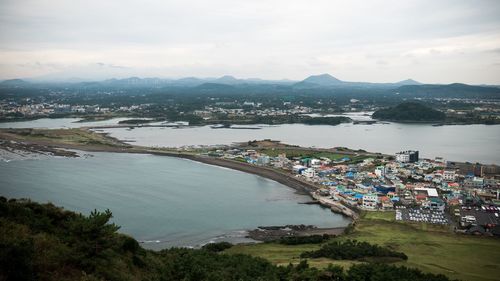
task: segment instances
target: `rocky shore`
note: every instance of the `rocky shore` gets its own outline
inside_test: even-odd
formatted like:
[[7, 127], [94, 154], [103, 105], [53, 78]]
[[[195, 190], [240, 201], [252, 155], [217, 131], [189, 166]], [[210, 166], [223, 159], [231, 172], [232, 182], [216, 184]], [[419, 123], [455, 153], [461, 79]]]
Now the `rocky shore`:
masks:
[[59, 156], [62, 157], [79, 157], [78, 153], [72, 151], [61, 149], [39, 144], [31, 143], [27, 143], [8, 140], [0, 140], [0, 160], [6, 161], [10, 161], [20, 159], [37, 159], [43, 157]]

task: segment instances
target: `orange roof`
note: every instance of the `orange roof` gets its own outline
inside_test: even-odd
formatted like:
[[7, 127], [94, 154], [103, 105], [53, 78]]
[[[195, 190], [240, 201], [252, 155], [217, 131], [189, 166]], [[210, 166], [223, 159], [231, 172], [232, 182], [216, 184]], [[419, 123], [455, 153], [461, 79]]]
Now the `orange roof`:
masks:
[[427, 198], [427, 196], [423, 194], [418, 194], [416, 197], [417, 200], [423, 200]]
[[390, 201], [390, 199], [386, 196], [381, 196], [383, 197], [379, 197], [379, 200], [382, 202], [386, 201]]

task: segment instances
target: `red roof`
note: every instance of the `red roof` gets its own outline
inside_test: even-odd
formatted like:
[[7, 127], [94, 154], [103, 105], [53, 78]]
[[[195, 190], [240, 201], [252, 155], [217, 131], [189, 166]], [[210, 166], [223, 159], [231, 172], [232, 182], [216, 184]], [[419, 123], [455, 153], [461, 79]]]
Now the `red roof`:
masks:
[[417, 200], [424, 200], [428, 197], [426, 195], [422, 194], [418, 194], [416, 197]]
[[379, 197], [380, 201], [382, 202], [386, 201], [390, 201], [390, 199], [386, 196], [381, 196], [383, 197]]

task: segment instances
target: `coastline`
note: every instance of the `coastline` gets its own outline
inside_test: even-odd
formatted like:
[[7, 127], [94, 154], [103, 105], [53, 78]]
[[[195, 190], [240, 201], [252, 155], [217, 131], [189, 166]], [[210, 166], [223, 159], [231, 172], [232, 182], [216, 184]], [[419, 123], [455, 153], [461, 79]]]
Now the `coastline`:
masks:
[[[339, 202], [331, 200], [323, 200], [314, 194], [320, 187], [316, 184], [299, 179], [293, 174], [268, 167], [254, 165], [238, 161], [181, 152], [167, 151], [132, 145], [123, 142], [106, 134], [90, 133], [92, 135], [98, 135], [110, 142], [108, 143], [71, 143], [54, 140], [40, 139], [28, 140], [18, 135], [9, 133], [2, 134], [0, 130], [0, 139], [21, 142], [28, 146], [33, 145], [37, 145], [37, 149], [42, 152], [51, 151], [55, 148], [72, 149], [90, 152], [134, 153], [173, 157], [185, 159], [211, 165], [222, 167], [260, 176], [275, 181], [291, 188], [302, 194], [308, 195], [316, 202], [323, 207], [329, 208], [333, 212], [343, 215], [350, 218], [354, 221], [360, 216], [357, 212], [344, 205]], [[85, 129], [79, 131], [90, 132]]]
[[[317, 212], [321, 212], [321, 217], [324, 217], [323, 223], [318, 222], [313, 218], [307, 219], [307, 216], [301, 220], [276, 219], [266, 220], [262, 222], [258, 221], [254, 224], [250, 224], [242, 228], [236, 237], [232, 228], [227, 229], [224, 227], [218, 228], [221, 233], [216, 236], [211, 236], [203, 237], [203, 240], [195, 240], [183, 242], [176, 246], [189, 247], [198, 247], [210, 241], [229, 241], [232, 243], [256, 243], [264, 241], [270, 241], [270, 238], [276, 238], [277, 234], [284, 236], [305, 236], [318, 234], [319, 235], [327, 234], [330, 235], [338, 235], [344, 232], [344, 227], [348, 225], [350, 221], [330, 213], [328, 210], [322, 209], [318, 209], [318, 206], [310, 206], [311, 210]], [[267, 181], [261, 178], [260, 180], [254, 178], [251, 182], [256, 181], [256, 187], [263, 184], [272, 186], [276, 192], [285, 192], [285, 194], [290, 194], [286, 197], [280, 197], [279, 200], [284, 200], [288, 201], [289, 210], [283, 218], [303, 217], [303, 214], [297, 215], [303, 209], [299, 202], [310, 201], [307, 197], [303, 196], [296, 197], [296, 196], [287, 197], [295, 191], [276, 183], [269, 182], [266, 184], [261, 181]], [[278, 233], [261, 231], [258, 237], [250, 234], [261, 226], [267, 227], [276, 225], [280, 225], [280, 223], [297, 224], [297, 225], [306, 224], [310, 224], [315, 226], [307, 229], [300, 229], [298, 230], [294, 228], [288, 229], [284, 229]], [[174, 165], [181, 165], [185, 168], [182, 170], [191, 169], [211, 169], [213, 173], [216, 170], [228, 170], [225, 168], [220, 169], [205, 163], [193, 163], [192, 160], [176, 157], [179, 159], [169, 158], [163, 158], [164, 159], [172, 159]], [[173, 240], [168, 236], [153, 236], [160, 240], [153, 242], [146, 243], [150, 249], [160, 250], [164, 247], [172, 247]], [[98, 157], [119, 157], [120, 154], [109, 152], [103, 149], [99, 149], [100, 153], [88, 153], [83, 150], [80, 149], [76, 150], [70, 150], [78, 155], [82, 156], [81, 160], [74, 160], [80, 162], [82, 161], [87, 162], [85, 159], [87, 154], [94, 154]], [[151, 153], [141, 153], [141, 151], [133, 151], [133, 154], [121, 154], [121, 157], [130, 157], [128, 155], [133, 156], [135, 153], [139, 158], [134, 157], [130, 159], [151, 159], [147, 161], [163, 161], [161, 157], [156, 156], [167, 156], [165, 155], [154, 155]], [[246, 175], [231, 171], [227, 171], [226, 174], [228, 173], [233, 174], [236, 180], [237, 180]], [[44, 163], [39, 161], [29, 161], [34, 158], [29, 158], [25, 161], [20, 159], [14, 162], [33, 162]], [[194, 184], [195, 186], [205, 182], [203, 179], [198, 178]], [[98, 187], [99, 183], [93, 182], [93, 185]], [[198, 239], [202, 236], [192, 236]], [[264, 195], [262, 199], [268, 198], [269, 197]], [[265, 213], [260, 214], [266, 217]], [[166, 162], [158, 162], [162, 164]], [[37, 164], [42, 166], [45, 164]], [[2, 150], [0, 146], [0, 153]], [[61, 163], [58, 159], [57, 162]], [[53, 158], [53, 156], [47, 156]], [[60, 160], [64, 162], [66, 160]], [[134, 236], [138, 238], [140, 236]], [[233, 199], [228, 200], [233, 201]]]
[[340, 214], [350, 218], [354, 221], [359, 217], [359, 213], [340, 203], [332, 200], [323, 200], [314, 192], [320, 188], [312, 183], [304, 181], [291, 174], [267, 167], [258, 166], [236, 161], [211, 157], [204, 157], [196, 155], [177, 153], [148, 151], [149, 154], [156, 155], [181, 158], [202, 163], [236, 170], [251, 174], [257, 175], [277, 182], [296, 190], [298, 192], [309, 196], [322, 207], [329, 208], [332, 212]]
[[[416, 262], [411, 265], [415, 266], [420, 266], [421, 260], [425, 261], [429, 259], [435, 264], [440, 265], [439, 260], [435, 258], [434, 251], [441, 255], [450, 249], [455, 249], [454, 242], [458, 239], [462, 240], [470, 238], [457, 237], [454, 235], [449, 235], [429, 229], [428, 234], [410, 224], [404, 227], [398, 222], [393, 222], [394, 216], [390, 222], [379, 218], [376, 213], [374, 216], [363, 217], [356, 221], [356, 226], [354, 235], [343, 233], [339, 239], [347, 239], [352, 238], [363, 239], [359, 241], [376, 241], [382, 244], [394, 245], [394, 237], [398, 237], [398, 241], [407, 242], [409, 246], [398, 246], [402, 243], [398, 243], [397, 247], [403, 247], [402, 251], [412, 253], [411, 260]], [[287, 246], [274, 243], [256, 243], [252, 245], [247, 245], [246, 244], [234, 246], [231, 253], [236, 253], [251, 254], [267, 258], [270, 257], [271, 262], [282, 264], [297, 261], [302, 248], [295, 246]], [[143, 148], [128, 146], [128, 148], [114, 147], [94, 146], [93, 148], [89, 145], [60, 145], [52, 142], [51, 147], [64, 147], [87, 151], [115, 152], [126, 153], [144, 153], [161, 155], [170, 153], [174, 153], [166, 156], [187, 158], [184, 155], [180, 156], [181, 153], [156, 151], [139, 151]], [[475, 241], [488, 241], [488, 239], [476, 238], [474, 237], [469, 239], [471, 249], [477, 245]], [[459, 250], [467, 249], [469, 242], [466, 243], [456, 243]], [[418, 249], [428, 250], [422, 254], [422, 250], [414, 252], [414, 246], [416, 242], [423, 246]], [[313, 266], [322, 266], [322, 260], [313, 263]], [[452, 276], [456, 277], [456, 274], [464, 274], [461, 272], [451, 272]], [[429, 268], [433, 270], [442, 270], [437, 266]], [[454, 262], [461, 262], [466, 259], [451, 260]], [[485, 247], [493, 247], [489, 242]], [[444, 243], [443, 247], [437, 243]], [[422, 265], [426, 269], [426, 263]], [[444, 271], [447, 275], [450, 271]], [[480, 265], [486, 262], [477, 263]], [[83, 147], [87, 146], [87, 150]], [[473, 257], [480, 256], [478, 254]]]

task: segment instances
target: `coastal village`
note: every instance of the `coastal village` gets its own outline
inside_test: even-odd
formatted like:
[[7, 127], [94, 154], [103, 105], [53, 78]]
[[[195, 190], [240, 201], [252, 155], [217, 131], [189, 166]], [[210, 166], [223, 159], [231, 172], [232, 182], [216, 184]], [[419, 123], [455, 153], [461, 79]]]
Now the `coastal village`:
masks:
[[[490, 236], [499, 237], [499, 166], [446, 161], [442, 158], [422, 159], [419, 151], [402, 151], [390, 155], [340, 147], [330, 148], [301, 147], [270, 140], [251, 141], [230, 145], [169, 147], [148, 147], [129, 144], [87, 128], [73, 129], [19, 129], [0, 129], [0, 151], [17, 155], [22, 159], [39, 159], [43, 157], [94, 157], [89, 152], [139, 153], [181, 158], [258, 175], [295, 189], [298, 193], [311, 195], [311, 199], [301, 195], [299, 204], [317, 204], [334, 212], [353, 218], [349, 225], [328, 227], [309, 225], [307, 219], [296, 225], [263, 225], [247, 232], [245, 238], [269, 243], [238, 244], [219, 255], [263, 253], [275, 256], [269, 259], [274, 263], [295, 263], [302, 259], [302, 253], [322, 249], [344, 239], [357, 239], [406, 253], [410, 262], [417, 265], [432, 263], [439, 265], [435, 272], [445, 272], [454, 277], [466, 276], [462, 280], [495, 280], [498, 255], [498, 239]], [[489, 279], [478, 279], [476, 275], [469, 274], [465, 265], [477, 268], [480, 275], [486, 267]], [[309, 259], [313, 267], [331, 259], [320, 257]], [[319, 238], [323, 246], [310, 242], [305, 242], [296, 248], [295, 241], [312, 241]], [[446, 270], [442, 270], [440, 262], [443, 256], [447, 256]], [[344, 258], [338, 262], [352, 262]], [[447, 253], [460, 253], [448, 257]]]
[[209, 146], [189, 146], [167, 149], [168, 148], [130, 146], [119, 141], [84, 129], [76, 131], [58, 130], [45, 130], [33, 132], [32, 129], [10, 129], [3, 133], [4, 141], [0, 142], [0, 158], [9, 161], [13, 156], [39, 158], [45, 155], [55, 155], [75, 157], [74, 153], [47, 146], [46, 142], [40, 144], [24, 141], [26, 134], [52, 140], [62, 138], [68, 141], [54, 143], [55, 147], [81, 149], [83, 144], [77, 141], [74, 146], [70, 144], [75, 141], [73, 134], [79, 134], [77, 139], [84, 143], [83, 150], [89, 142], [97, 145], [92, 146], [92, 150], [143, 153], [148, 153], [185, 158], [261, 175], [275, 180], [310, 195], [314, 201], [306, 203], [322, 205], [356, 220], [361, 213], [375, 211], [393, 211], [395, 220], [448, 226], [456, 232], [468, 234], [500, 236], [500, 166], [447, 161], [441, 157], [427, 159], [421, 158], [418, 151], [408, 150], [389, 155], [339, 147], [330, 149], [308, 148], [284, 144], [278, 141], [269, 140], [253, 141], [231, 145]]
[[457, 232], [478, 235], [500, 235], [500, 171], [499, 166], [451, 162], [439, 157], [432, 159], [422, 159], [419, 155], [419, 151], [398, 151], [394, 156], [353, 152], [349, 150], [332, 153], [313, 150], [300, 151], [301, 156], [295, 156], [297, 148], [290, 147], [262, 148], [261, 143], [274, 143], [268, 140], [258, 142], [248, 142], [256, 147], [221, 147], [200, 153], [203, 156], [243, 162], [253, 165], [286, 173], [313, 187], [310, 193], [317, 203], [329, 207], [334, 211], [355, 218], [361, 211], [395, 211], [395, 220], [445, 225], [449, 226]]

